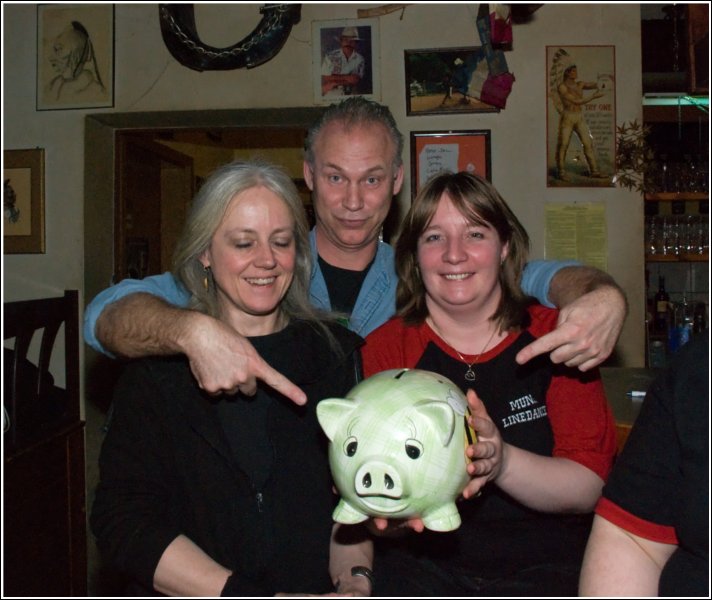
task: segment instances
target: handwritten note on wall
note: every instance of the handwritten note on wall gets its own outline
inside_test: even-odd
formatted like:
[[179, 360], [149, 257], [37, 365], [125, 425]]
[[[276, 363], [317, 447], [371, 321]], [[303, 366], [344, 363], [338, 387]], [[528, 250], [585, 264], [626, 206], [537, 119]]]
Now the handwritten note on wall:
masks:
[[419, 166], [418, 170], [419, 176], [418, 187], [422, 186], [430, 177], [444, 170], [448, 170], [454, 172], [458, 172], [459, 148], [459, 144], [428, 144], [422, 150], [419, 155]]
[[567, 204], [557, 203], [547, 203], [545, 208], [546, 218], [546, 259], [574, 259], [606, 271], [607, 267], [607, 232], [606, 225], [605, 204], [601, 202]]

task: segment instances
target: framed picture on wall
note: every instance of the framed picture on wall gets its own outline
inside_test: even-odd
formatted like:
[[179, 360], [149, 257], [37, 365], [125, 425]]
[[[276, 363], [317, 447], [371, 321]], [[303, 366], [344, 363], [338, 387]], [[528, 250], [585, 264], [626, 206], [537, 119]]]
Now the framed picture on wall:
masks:
[[4, 184], [3, 250], [5, 254], [45, 253], [44, 179], [44, 149], [37, 148], [24, 150], [4, 150], [3, 180]]
[[614, 185], [616, 136], [615, 59], [615, 46], [546, 46], [547, 82], [547, 187], [609, 187]]
[[37, 8], [37, 110], [50, 110], [112, 107], [114, 103], [114, 4], [92, 4], [40, 4]]
[[473, 96], [475, 88], [489, 77], [489, 67], [482, 47], [464, 47], [459, 48], [412, 50], [405, 50], [406, 114], [410, 116], [416, 115], [492, 112], [499, 112], [498, 108], [482, 102]]
[[491, 182], [491, 130], [465, 130], [463, 131], [433, 131], [411, 132], [410, 137], [411, 159], [411, 191], [413, 198], [417, 193], [418, 189], [432, 176], [442, 171], [449, 171], [453, 172], [466, 171], [477, 174]]
[[376, 101], [380, 101], [380, 78], [378, 54], [379, 46], [378, 19], [348, 19], [346, 20], [316, 21], [312, 22], [314, 99], [316, 104], [332, 104], [352, 95], [359, 95]]

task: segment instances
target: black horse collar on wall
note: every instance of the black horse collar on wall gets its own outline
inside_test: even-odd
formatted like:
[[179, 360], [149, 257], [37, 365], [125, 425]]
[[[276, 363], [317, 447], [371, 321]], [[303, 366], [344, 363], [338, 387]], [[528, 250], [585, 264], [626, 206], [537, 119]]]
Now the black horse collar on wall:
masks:
[[227, 70], [256, 67], [270, 60], [280, 51], [286, 41], [293, 26], [300, 21], [301, 11], [301, 4], [267, 4], [259, 11], [264, 15], [257, 27], [245, 38], [233, 46], [221, 49], [208, 46], [201, 41], [196, 30], [193, 4], [159, 4], [160, 23], [163, 39], [170, 52], [182, 65], [198, 71], [211, 70]]

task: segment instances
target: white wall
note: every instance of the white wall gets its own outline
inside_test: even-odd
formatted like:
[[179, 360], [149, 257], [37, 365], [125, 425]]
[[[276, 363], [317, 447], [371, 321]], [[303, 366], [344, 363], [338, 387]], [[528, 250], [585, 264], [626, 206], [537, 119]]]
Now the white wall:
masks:
[[[356, 10], [373, 4], [303, 4], [301, 18], [280, 53], [268, 63], [250, 70], [195, 72], [177, 63], [163, 45], [156, 4], [117, 4], [115, 31], [115, 107], [111, 109], [35, 111], [36, 33], [36, 4], [3, 4], [4, 149], [43, 147], [46, 152], [46, 255], [4, 255], [3, 289], [5, 301], [59, 294], [66, 288], [83, 289], [83, 204], [93, 199], [84, 197], [84, 117], [90, 113], [265, 107], [312, 106], [311, 21], [357, 17]], [[632, 310], [618, 349], [624, 365], [643, 365], [643, 308], [642, 199], [636, 194], [616, 188], [580, 188], [550, 189], [546, 187], [546, 88], [545, 45], [616, 45], [617, 123], [642, 117], [641, 92], [640, 10], [637, 4], [546, 4], [535, 13], [532, 23], [514, 26], [514, 48], [505, 55], [516, 80], [506, 108], [498, 114], [443, 115], [406, 117], [403, 49], [412, 49], [479, 45], [474, 20], [478, 4], [418, 4], [380, 18], [382, 101], [390, 106], [406, 137], [411, 130], [491, 129], [493, 182], [530, 231], [533, 257], [544, 257], [543, 203], [554, 201], [601, 201], [606, 202], [609, 250], [609, 271], [628, 292]], [[232, 45], [252, 31], [260, 19], [259, 4], [195, 5], [197, 26], [203, 41], [217, 47]], [[406, 203], [410, 194], [408, 183], [400, 198]]]

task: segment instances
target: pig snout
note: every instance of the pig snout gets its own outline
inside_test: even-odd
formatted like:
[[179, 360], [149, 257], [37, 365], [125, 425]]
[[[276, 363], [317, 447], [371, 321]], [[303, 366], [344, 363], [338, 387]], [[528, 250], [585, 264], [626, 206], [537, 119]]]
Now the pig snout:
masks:
[[403, 484], [400, 476], [392, 466], [384, 462], [378, 461], [369, 461], [361, 466], [358, 470], [355, 476], [355, 487], [356, 493], [360, 496], [384, 496], [394, 498], [400, 498], [403, 494]]

